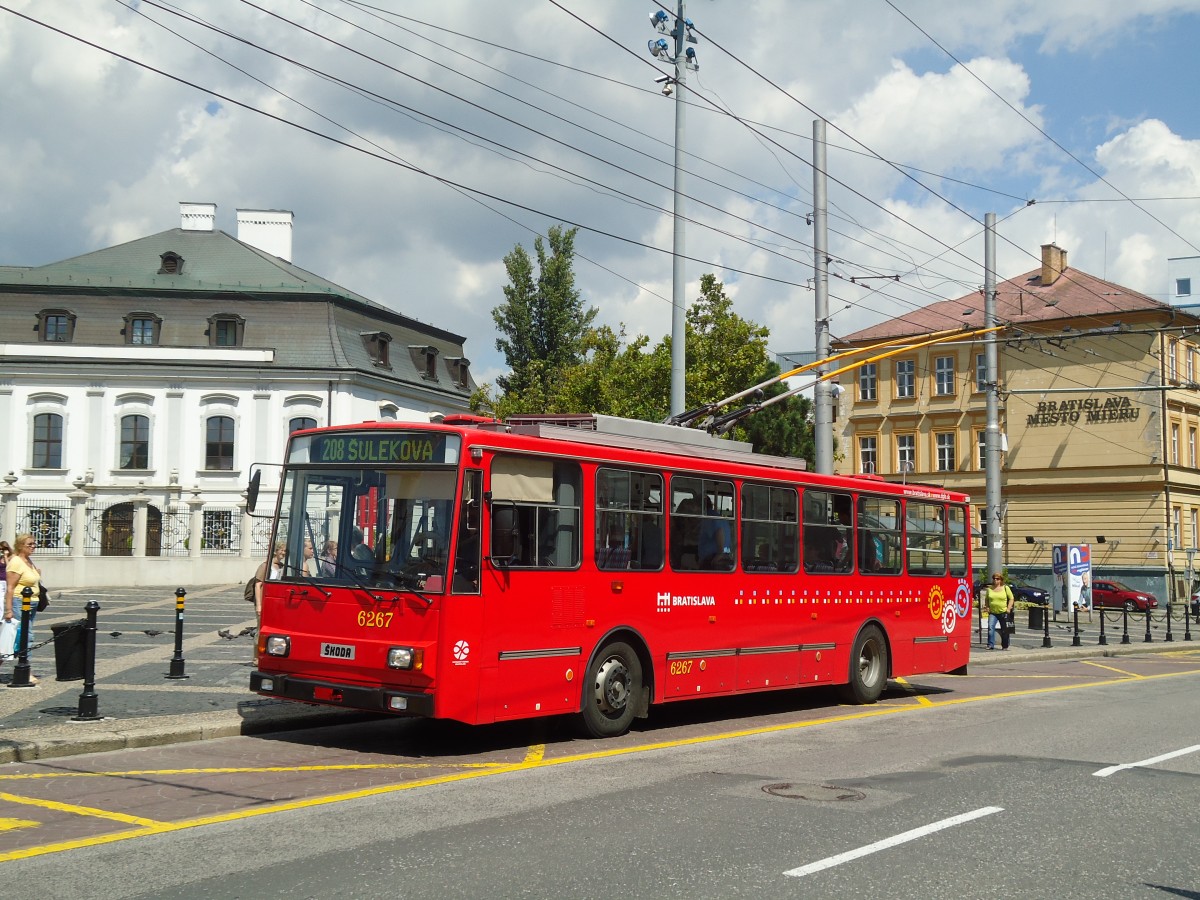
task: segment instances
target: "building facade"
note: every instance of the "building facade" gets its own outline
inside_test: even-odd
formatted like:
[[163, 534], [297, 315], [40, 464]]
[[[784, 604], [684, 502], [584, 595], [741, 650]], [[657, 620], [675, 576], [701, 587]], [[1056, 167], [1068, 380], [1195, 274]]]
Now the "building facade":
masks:
[[[1050, 244], [1042, 248], [1042, 267], [996, 285], [998, 372], [1002, 455], [1000, 531], [1009, 573], [1049, 586], [1052, 545], [1089, 544], [1094, 572], [1152, 591], [1162, 600], [1187, 599], [1190, 566], [1200, 539], [1200, 318], [1191, 312], [1068, 267], [1066, 251]], [[887, 479], [927, 482], [970, 493], [976, 505], [975, 527], [986, 534], [984, 445], [987, 379], [983, 338], [913, 348], [843, 375], [837, 413], [840, 426], [839, 472], [870, 472]], [[843, 350], [911, 335], [915, 344], [948, 327], [980, 328], [983, 323], [983, 300], [978, 293], [932, 305], [848, 336], [834, 347]], [[977, 571], [987, 560], [981, 547], [974, 553]]]
[[[36, 556], [51, 587], [127, 584], [178, 586], [245, 581], [265, 552], [286, 437], [297, 428], [379, 419], [421, 419], [466, 409], [474, 387], [461, 336], [403, 315], [291, 264], [293, 216], [285, 210], [239, 210], [237, 238], [215, 228], [216, 206], [208, 203], [183, 203], [180, 227], [38, 268], [0, 265], [0, 417], [5, 437], [0, 447], [0, 521], [5, 539], [29, 530], [40, 540]], [[254, 465], [264, 469], [257, 518], [246, 510], [246, 484]]]

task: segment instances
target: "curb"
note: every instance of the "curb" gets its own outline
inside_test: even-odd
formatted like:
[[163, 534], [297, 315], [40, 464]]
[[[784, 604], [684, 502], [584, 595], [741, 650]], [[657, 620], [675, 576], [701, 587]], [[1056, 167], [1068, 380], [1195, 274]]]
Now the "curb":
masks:
[[126, 749], [133, 749], [248, 735], [260, 735], [294, 730], [350, 724], [380, 718], [376, 714], [334, 709], [289, 708], [282, 705], [248, 715], [242, 711], [226, 711], [194, 715], [171, 716], [152, 721], [106, 718], [85, 722], [69, 722], [55, 725], [11, 730], [0, 741], [0, 763], [26, 762]]
[[1075, 646], [1044, 648], [1014, 648], [1007, 652], [997, 650], [990, 653], [973, 645], [968, 666], [992, 666], [1034, 660], [1058, 660], [1096, 657], [1107, 658], [1147, 654], [1175, 653], [1200, 651], [1200, 642], [1175, 641], [1169, 642], [1159, 640], [1148, 644], [1142, 643]]

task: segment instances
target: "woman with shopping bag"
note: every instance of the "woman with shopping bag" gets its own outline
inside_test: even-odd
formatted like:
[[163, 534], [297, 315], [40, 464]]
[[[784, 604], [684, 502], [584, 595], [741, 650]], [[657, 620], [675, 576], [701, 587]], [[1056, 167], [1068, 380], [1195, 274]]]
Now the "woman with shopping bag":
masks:
[[[36, 539], [29, 533], [18, 534], [14, 543], [13, 553], [8, 561], [6, 575], [7, 589], [4, 601], [5, 622], [13, 617], [14, 607], [24, 588], [31, 588], [33, 596], [38, 597], [42, 573], [30, 558], [36, 547]], [[33, 636], [32, 626], [35, 613], [31, 610], [29, 620], [29, 633], [26, 642], [31, 645]], [[36, 684], [38, 680], [31, 675], [30, 684]]]

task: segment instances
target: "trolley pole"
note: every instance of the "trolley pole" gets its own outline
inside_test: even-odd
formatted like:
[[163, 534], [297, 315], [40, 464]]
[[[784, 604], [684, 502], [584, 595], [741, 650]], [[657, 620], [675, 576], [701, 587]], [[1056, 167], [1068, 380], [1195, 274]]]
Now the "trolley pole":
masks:
[[9, 687], [31, 687], [36, 686], [31, 679], [31, 671], [28, 658], [30, 621], [32, 614], [32, 588], [25, 586], [21, 592], [22, 600], [20, 622], [20, 645], [17, 652], [17, 661], [14, 666], [13, 675]]
[[185, 600], [186, 592], [184, 588], [180, 587], [175, 591], [176, 601], [176, 621], [174, 654], [170, 662], [169, 672], [165, 677], [169, 679], [185, 679], [191, 677], [185, 674], [185, 661], [182, 650]]
[[89, 600], [85, 606], [86, 614], [84, 658], [85, 681], [79, 698], [77, 715], [71, 719], [75, 722], [89, 722], [102, 720], [98, 713], [98, 696], [95, 690], [95, 656], [97, 628], [97, 616], [100, 605], [96, 600]]

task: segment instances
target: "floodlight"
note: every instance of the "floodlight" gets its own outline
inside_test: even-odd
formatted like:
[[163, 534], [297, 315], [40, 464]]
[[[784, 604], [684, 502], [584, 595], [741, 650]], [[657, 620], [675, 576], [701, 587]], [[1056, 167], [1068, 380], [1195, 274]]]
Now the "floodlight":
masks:
[[648, 47], [650, 54], [656, 58], [669, 59], [669, 45], [664, 38], [648, 40]]
[[669, 18], [667, 13], [663, 10], [659, 10], [650, 14], [650, 21], [653, 27], [660, 32], [665, 33], [667, 24]]
[[690, 68], [694, 70], [698, 70], [698, 62], [695, 48], [689, 47], [685, 51], [685, 64]]

